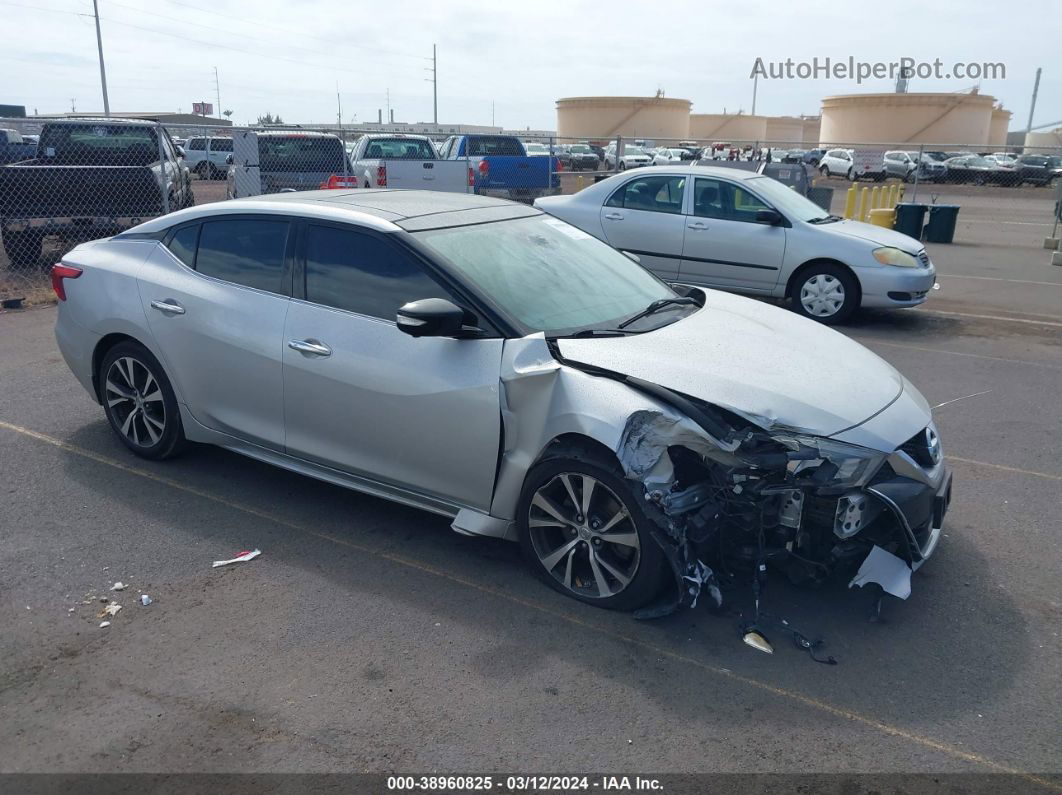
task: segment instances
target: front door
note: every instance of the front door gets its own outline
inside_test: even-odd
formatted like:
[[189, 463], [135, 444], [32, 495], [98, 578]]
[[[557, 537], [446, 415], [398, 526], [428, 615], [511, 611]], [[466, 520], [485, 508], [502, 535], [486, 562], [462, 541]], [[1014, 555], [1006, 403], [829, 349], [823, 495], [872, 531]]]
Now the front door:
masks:
[[610, 196], [601, 209], [601, 222], [607, 242], [616, 249], [636, 254], [643, 265], [664, 280], [671, 281], [678, 279], [685, 229], [685, 219], [682, 214], [684, 192], [688, 178], [683, 175], [654, 175], [650, 173], [631, 178], [623, 184]]
[[694, 184], [691, 214], [685, 217], [686, 229], [680, 275], [683, 282], [748, 292], [769, 292], [777, 282], [785, 249], [786, 236], [784, 227], [756, 223], [758, 210], [771, 208], [745, 188], [728, 181], [716, 178], [697, 177]]
[[434, 297], [453, 299], [421, 266], [410, 253], [385, 234], [358, 227], [307, 221], [296, 274], [296, 291], [284, 332], [284, 406], [289, 454], [367, 478], [483, 510], [490, 506], [500, 442], [499, 379], [503, 339], [412, 338], [399, 330], [394, 322], [397, 308], [410, 301]]

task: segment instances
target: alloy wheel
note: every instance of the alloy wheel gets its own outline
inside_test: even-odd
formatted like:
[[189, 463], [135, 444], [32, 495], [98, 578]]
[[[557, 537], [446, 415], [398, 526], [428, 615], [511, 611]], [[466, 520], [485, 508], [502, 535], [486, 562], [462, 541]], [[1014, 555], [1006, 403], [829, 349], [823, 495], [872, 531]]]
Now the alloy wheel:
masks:
[[135, 445], [146, 448], [156, 445], [165, 433], [167, 418], [162, 391], [154, 375], [144, 363], [134, 358], [126, 356], [116, 359], [108, 369], [105, 382], [105, 393], [106, 405], [119, 432]]
[[832, 316], [841, 308], [845, 300], [845, 289], [840, 280], [828, 274], [819, 273], [806, 280], [800, 290], [800, 302], [809, 315], [823, 318]]
[[543, 568], [566, 590], [583, 598], [602, 599], [620, 594], [631, 582], [637, 573], [641, 557], [639, 536], [632, 517], [624, 502], [604, 483], [589, 475], [566, 471], [557, 475], [535, 491], [528, 510], [528, 526], [532, 548]]

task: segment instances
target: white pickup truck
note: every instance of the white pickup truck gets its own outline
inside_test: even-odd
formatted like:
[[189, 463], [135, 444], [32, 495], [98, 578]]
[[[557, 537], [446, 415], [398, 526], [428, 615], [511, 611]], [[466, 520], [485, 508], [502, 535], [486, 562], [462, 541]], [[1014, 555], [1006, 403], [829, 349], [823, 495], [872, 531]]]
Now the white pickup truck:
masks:
[[350, 151], [353, 173], [361, 187], [379, 187], [432, 190], [448, 192], [474, 192], [474, 182], [466, 160], [440, 160], [433, 144], [426, 136], [395, 134], [367, 134], [358, 140]]

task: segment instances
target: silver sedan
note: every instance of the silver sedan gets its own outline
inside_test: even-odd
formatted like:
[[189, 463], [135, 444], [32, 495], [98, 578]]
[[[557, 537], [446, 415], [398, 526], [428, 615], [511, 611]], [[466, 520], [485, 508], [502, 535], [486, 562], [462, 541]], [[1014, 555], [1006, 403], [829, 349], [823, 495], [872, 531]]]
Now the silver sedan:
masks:
[[876, 558], [870, 579], [901, 580], [934, 551], [950, 492], [950, 478], [926, 401], [906, 379], [856, 342], [792, 313], [722, 292], [675, 290], [593, 236], [527, 206], [475, 196], [414, 191], [337, 190], [277, 195], [208, 205], [163, 216], [113, 238], [77, 246], [53, 271], [59, 303], [56, 336], [66, 361], [130, 452], [148, 459], [167, 459], [192, 442], [213, 444], [289, 470], [450, 517], [457, 532], [519, 541], [533, 570], [553, 588], [591, 604], [661, 613], [694, 602], [703, 587], [719, 602], [715, 571], [724, 566], [769, 562], [809, 580]]
[[832, 215], [775, 179], [732, 168], [670, 165], [635, 174], [616, 175], [572, 195], [539, 198], [534, 205], [623, 251], [637, 255], [644, 266], [666, 280], [756, 295], [790, 299], [794, 310], [825, 323], [839, 323], [860, 307], [909, 307], [923, 303], [935, 283], [935, 269], [921, 242], [896, 231]]

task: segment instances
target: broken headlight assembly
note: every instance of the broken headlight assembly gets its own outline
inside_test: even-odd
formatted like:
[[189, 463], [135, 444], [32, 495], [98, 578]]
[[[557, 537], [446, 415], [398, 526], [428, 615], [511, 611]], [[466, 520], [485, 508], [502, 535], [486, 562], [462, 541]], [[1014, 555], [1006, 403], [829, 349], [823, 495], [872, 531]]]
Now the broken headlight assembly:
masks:
[[792, 476], [799, 480], [810, 479], [810, 485], [843, 489], [859, 488], [865, 485], [876, 473], [886, 459], [886, 454], [871, 449], [826, 438], [806, 435], [777, 435], [772, 439], [789, 450], [787, 469]]

